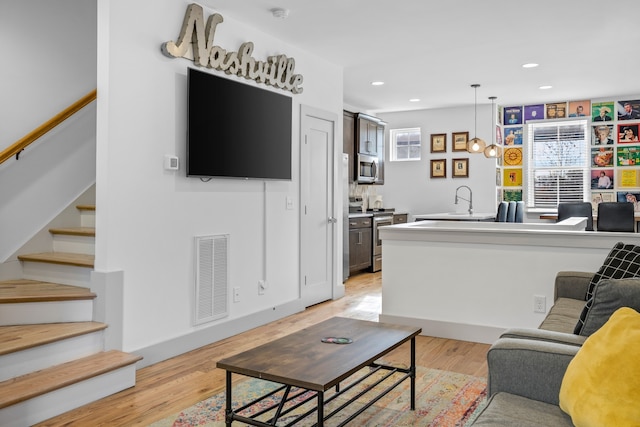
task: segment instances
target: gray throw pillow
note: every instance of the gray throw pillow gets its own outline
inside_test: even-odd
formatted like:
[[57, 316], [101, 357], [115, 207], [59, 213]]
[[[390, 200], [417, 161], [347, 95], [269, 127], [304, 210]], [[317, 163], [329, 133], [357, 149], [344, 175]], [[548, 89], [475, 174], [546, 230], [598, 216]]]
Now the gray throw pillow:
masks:
[[609, 318], [618, 308], [625, 307], [630, 307], [637, 311], [640, 311], [640, 278], [627, 278], [625, 279], [604, 279], [597, 283], [593, 291], [592, 303], [587, 312], [580, 335], [585, 336], [589, 336], [603, 326]]
[[582, 335], [581, 330], [592, 300], [593, 291], [597, 283], [604, 279], [620, 279], [640, 276], [640, 246], [618, 242], [613, 247], [600, 268], [592, 278], [590, 282], [587, 294], [585, 299], [587, 302], [574, 329], [574, 334]]

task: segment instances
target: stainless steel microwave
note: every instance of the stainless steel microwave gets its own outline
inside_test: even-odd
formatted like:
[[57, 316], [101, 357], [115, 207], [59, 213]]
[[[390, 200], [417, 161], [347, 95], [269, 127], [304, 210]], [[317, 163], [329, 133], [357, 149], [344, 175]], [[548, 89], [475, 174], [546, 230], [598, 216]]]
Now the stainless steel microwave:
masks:
[[377, 156], [373, 156], [362, 154], [358, 154], [358, 183], [375, 183], [378, 179], [379, 165], [378, 163], [379, 161]]

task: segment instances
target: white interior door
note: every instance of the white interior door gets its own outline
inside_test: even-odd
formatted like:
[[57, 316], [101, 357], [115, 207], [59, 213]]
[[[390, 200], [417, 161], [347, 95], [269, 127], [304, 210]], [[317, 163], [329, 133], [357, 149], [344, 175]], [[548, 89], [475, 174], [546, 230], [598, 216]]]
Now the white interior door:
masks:
[[332, 298], [333, 294], [335, 236], [338, 225], [334, 211], [334, 190], [333, 186], [334, 166], [334, 139], [336, 119], [311, 109], [303, 107], [301, 117], [302, 140], [301, 146], [301, 297], [306, 307]]

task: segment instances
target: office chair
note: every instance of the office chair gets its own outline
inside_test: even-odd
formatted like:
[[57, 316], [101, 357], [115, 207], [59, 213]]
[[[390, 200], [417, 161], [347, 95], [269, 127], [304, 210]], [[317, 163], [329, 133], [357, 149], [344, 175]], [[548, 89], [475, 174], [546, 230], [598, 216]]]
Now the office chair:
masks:
[[505, 201], [503, 201], [499, 203], [495, 222], [505, 222], [507, 221], [507, 217], [508, 203]]
[[598, 204], [597, 227], [597, 231], [620, 232], [635, 232], [634, 204], [626, 202], [602, 202]]
[[564, 203], [559, 203], [557, 210], [557, 222], [573, 217], [587, 217], [587, 223], [585, 229], [587, 231], [593, 231], [593, 222], [592, 207], [591, 203], [587, 202], [568, 202]]
[[509, 203], [508, 201], [507, 217], [506, 222], [515, 222], [516, 212], [516, 202], [514, 201], [510, 201]]

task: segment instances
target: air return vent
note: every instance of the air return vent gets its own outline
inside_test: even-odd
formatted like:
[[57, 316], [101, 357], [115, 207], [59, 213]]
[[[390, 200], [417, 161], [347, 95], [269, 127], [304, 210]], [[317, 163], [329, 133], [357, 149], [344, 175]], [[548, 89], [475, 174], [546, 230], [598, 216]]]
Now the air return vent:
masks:
[[214, 236], [195, 236], [196, 262], [195, 309], [194, 324], [196, 325], [212, 321], [228, 315], [228, 257], [229, 235], [218, 235]]

